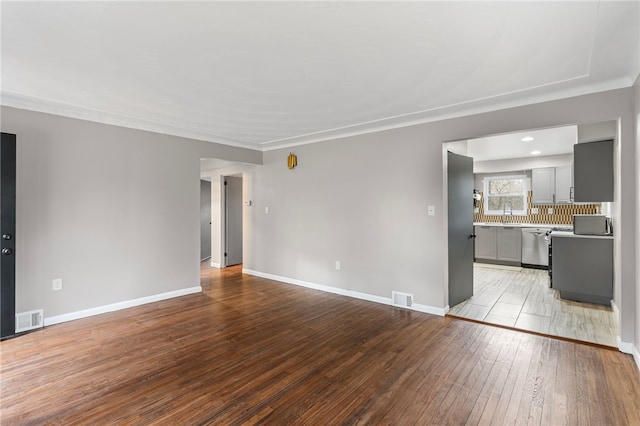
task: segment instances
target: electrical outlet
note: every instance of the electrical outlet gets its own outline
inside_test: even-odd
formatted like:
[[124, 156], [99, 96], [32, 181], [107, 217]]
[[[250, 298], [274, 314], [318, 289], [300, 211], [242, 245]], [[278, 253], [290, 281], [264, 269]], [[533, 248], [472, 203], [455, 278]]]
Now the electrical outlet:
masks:
[[531, 214], [537, 214], [539, 213], [539, 209], [537, 207], [533, 207], [532, 209], [531, 207]]
[[431, 205], [429, 206], [428, 207], [428, 216], [434, 216], [435, 214], [435, 206]]
[[63, 283], [61, 278], [59, 279], [54, 279], [52, 282], [52, 290], [54, 291], [58, 291], [63, 289]]
[[335, 261], [335, 268], [336, 270], [340, 270], [341, 268], [341, 262], [339, 261]]
[[550, 215], [554, 213], [554, 209], [552, 208], [548, 208], [548, 214]]

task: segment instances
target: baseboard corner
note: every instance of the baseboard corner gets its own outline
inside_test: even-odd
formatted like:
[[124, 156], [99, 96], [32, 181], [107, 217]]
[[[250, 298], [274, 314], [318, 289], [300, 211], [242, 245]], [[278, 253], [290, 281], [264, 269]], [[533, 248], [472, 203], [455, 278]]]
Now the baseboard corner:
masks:
[[624, 353], [633, 355], [633, 353], [634, 347], [632, 343], [622, 341], [620, 336], [616, 336], [616, 342], [619, 350]]
[[640, 350], [634, 345], [632, 345], [632, 354], [638, 368], [640, 371]]

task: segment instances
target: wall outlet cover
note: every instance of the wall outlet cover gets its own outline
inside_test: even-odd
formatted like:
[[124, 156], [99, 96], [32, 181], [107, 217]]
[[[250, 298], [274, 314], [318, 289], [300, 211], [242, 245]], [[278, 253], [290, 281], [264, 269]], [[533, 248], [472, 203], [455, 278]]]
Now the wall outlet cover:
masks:
[[539, 213], [539, 209], [536, 207], [532, 208], [531, 209], [531, 214], [537, 214]]
[[552, 208], [548, 208], [548, 214], [551, 214], [549, 215], [553, 214], [554, 209]]
[[63, 286], [62, 279], [54, 279], [52, 282], [52, 289], [53, 291], [57, 291], [62, 290]]

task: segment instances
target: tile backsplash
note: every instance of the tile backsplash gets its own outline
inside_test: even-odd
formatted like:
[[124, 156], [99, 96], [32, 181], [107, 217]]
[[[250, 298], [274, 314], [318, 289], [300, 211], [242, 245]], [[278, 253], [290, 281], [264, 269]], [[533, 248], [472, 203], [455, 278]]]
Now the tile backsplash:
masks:
[[[507, 216], [507, 222], [527, 223], [538, 224], [562, 224], [573, 225], [573, 214], [599, 214], [601, 205], [599, 204], [564, 204], [548, 205], [540, 204], [532, 205], [532, 191], [528, 191], [527, 198], [527, 215], [523, 216]], [[474, 214], [474, 222], [502, 222], [504, 216], [500, 215], [484, 215], [484, 204], [481, 200], [478, 204], [479, 211]], [[539, 213], [533, 215], [531, 212], [532, 207], [537, 208]], [[548, 214], [548, 208], [553, 208], [553, 214]]]

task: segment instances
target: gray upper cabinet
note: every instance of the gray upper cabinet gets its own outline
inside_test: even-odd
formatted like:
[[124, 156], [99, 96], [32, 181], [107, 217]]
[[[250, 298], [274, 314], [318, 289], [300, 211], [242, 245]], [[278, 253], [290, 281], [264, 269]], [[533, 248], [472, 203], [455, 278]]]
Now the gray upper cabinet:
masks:
[[532, 204], [554, 204], [555, 184], [555, 168], [541, 168], [532, 170]]
[[573, 202], [573, 172], [571, 164], [566, 166], [555, 168], [555, 201], [559, 204], [569, 204]]
[[572, 165], [558, 167], [540, 168], [532, 170], [532, 204], [568, 204], [573, 202], [573, 180]]
[[574, 201], [579, 202], [602, 202], [613, 201], [614, 184], [613, 179], [614, 174], [613, 167], [613, 140], [574, 144]]

